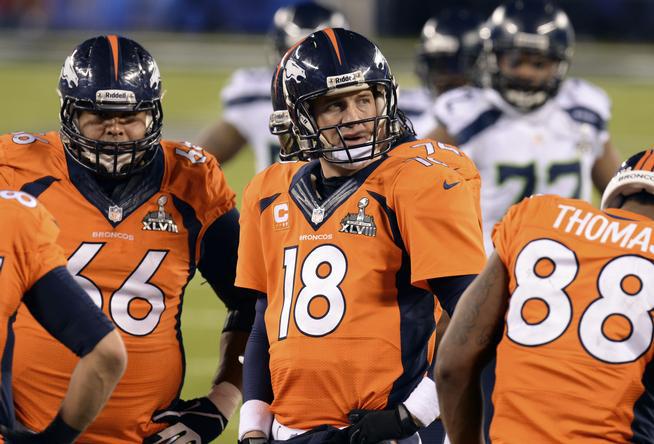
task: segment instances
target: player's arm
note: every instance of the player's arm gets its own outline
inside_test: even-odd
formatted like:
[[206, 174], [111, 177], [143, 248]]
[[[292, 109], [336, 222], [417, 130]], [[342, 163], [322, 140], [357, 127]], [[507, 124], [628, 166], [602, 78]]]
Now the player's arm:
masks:
[[593, 183], [598, 191], [602, 193], [617, 170], [620, 164], [620, 157], [615, 148], [612, 144], [611, 140], [607, 140], [603, 147], [603, 153], [596, 159], [591, 171], [591, 175]]
[[273, 399], [269, 361], [269, 345], [264, 318], [267, 305], [266, 295], [259, 292], [259, 297], [256, 304], [256, 314], [254, 324], [248, 342], [244, 357], [243, 372], [244, 381], [243, 386], [243, 396], [244, 402], [240, 412], [239, 439], [244, 442], [252, 438], [269, 438], [273, 417], [270, 409]]
[[201, 146], [216, 157], [222, 165], [231, 159], [246, 145], [247, 141], [235, 126], [223, 119], [221, 119], [205, 129], [198, 137], [197, 144]]
[[225, 304], [228, 311], [220, 340], [219, 366], [210, 391], [206, 396], [190, 400], [179, 400], [168, 409], [153, 414], [153, 421], [170, 425], [166, 429], [147, 438], [144, 442], [148, 444], [165, 443], [172, 437], [183, 433], [185, 437], [183, 442], [210, 442], [222, 433], [228, 421], [241, 401], [242, 377], [242, 366], [238, 357], [243, 355], [254, 318], [254, 307], [256, 298], [248, 291], [234, 286], [239, 233], [238, 219], [239, 215], [235, 208], [227, 212], [211, 223], [202, 237], [200, 257], [198, 267], [202, 275]]
[[481, 371], [490, 358], [502, 331], [502, 321], [508, 305], [508, 279], [507, 270], [497, 254], [493, 253], [485, 268], [464, 293], [453, 315], [449, 326], [441, 343], [435, 370], [442, 419], [449, 437], [452, 443], [483, 443], [482, 418], [482, 395], [480, 383]]
[[127, 361], [127, 356], [121, 339], [111, 323], [93, 303], [86, 293], [77, 285], [72, 277], [64, 267], [57, 267], [40, 278], [24, 296], [23, 301], [36, 320], [53, 336], [81, 358], [74, 370], [70, 381], [68, 391], [54, 420], [44, 431], [36, 435], [30, 435], [23, 432], [6, 432], [10, 441], [15, 443], [30, 442], [71, 443], [91, 423], [105, 404], [125, 369]]

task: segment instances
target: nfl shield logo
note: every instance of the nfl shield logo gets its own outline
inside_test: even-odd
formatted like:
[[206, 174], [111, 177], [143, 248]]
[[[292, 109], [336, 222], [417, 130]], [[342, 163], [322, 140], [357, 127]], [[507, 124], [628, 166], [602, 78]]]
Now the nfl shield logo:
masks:
[[313, 209], [311, 218], [311, 222], [315, 224], [321, 223], [323, 221], [325, 212], [324, 208], [320, 207], [317, 207]]
[[113, 222], [116, 223], [121, 221], [123, 217], [123, 211], [122, 207], [115, 205], [109, 207], [108, 212], [108, 219]]

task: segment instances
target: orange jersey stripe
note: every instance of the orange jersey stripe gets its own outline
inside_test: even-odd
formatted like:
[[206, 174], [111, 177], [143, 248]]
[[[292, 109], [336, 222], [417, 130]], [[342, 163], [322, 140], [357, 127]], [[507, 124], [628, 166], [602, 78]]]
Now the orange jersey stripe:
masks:
[[327, 35], [327, 36], [332, 44], [333, 47], [337, 56], [340, 65], [341, 64], [342, 64], [339, 47], [334, 31], [330, 28], [327, 28], [322, 31]]
[[118, 37], [115, 35], [108, 35], [107, 38], [110, 44], [110, 45], [112, 52], [114, 63], [114, 68], [115, 80], [118, 80], [118, 64], [119, 60], [118, 53]]

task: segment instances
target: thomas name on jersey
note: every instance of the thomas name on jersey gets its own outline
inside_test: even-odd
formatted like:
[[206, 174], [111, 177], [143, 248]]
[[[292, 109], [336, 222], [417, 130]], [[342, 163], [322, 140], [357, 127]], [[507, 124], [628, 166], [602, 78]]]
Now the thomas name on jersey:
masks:
[[594, 211], [580, 209], [571, 205], [557, 204], [560, 211], [552, 226], [553, 228], [582, 237], [590, 241], [600, 242], [602, 244], [611, 243], [622, 248], [639, 249], [643, 252], [654, 253], [654, 247], [651, 243], [652, 235], [652, 228], [640, 225], [634, 222], [623, 220], [611, 220], [607, 217]]

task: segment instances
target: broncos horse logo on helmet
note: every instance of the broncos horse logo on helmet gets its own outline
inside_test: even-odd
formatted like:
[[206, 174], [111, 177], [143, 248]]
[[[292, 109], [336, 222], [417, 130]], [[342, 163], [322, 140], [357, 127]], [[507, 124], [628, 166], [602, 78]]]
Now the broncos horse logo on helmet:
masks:
[[[61, 101], [60, 115], [62, 140], [66, 150], [76, 161], [96, 174], [115, 177], [127, 176], [144, 168], [154, 159], [161, 136], [163, 114], [161, 102], [162, 88], [158, 66], [150, 54], [139, 44], [127, 38], [114, 35], [107, 35], [89, 39], [80, 44], [66, 60], [61, 71], [58, 89]], [[119, 112], [131, 113], [143, 111], [147, 113], [147, 126], [145, 136], [141, 139], [122, 142], [109, 142], [92, 139], [82, 135], [78, 126], [78, 118], [81, 111], [100, 113]]]
[[[291, 64], [295, 71], [303, 70], [305, 77], [298, 82], [296, 76], [284, 74], [282, 86], [285, 101], [294, 129], [297, 133], [300, 150], [305, 158], [323, 157], [330, 162], [342, 164], [358, 162], [375, 158], [388, 151], [393, 143], [405, 129], [397, 111], [397, 86], [386, 59], [377, 46], [358, 33], [340, 28], [328, 28], [312, 34], [290, 50], [285, 59], [284, 72]], [[327, 127], [319, 127], [312, 111], [312, 104], [319, 97], [336, 95], [369, 89], [375, 98], [376, 116], [361, 120], [347, 122]], [[361, 124], [373, 124], [372, 138], [366, 142], [353, 146], [346, 143], [341, 131], [343, 127]], [[325, 131], [337, 131], [340, 139], [340, 145], [330, 144], [324, 136]]]

